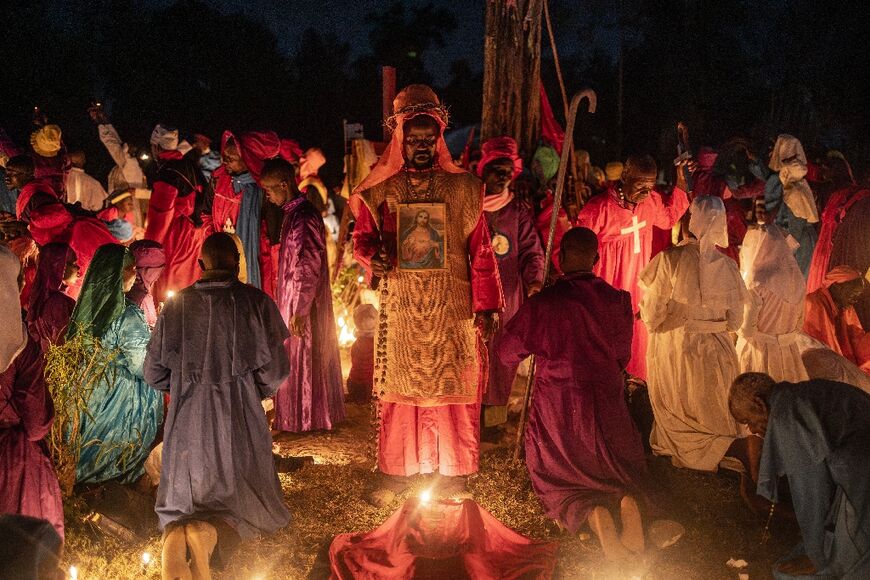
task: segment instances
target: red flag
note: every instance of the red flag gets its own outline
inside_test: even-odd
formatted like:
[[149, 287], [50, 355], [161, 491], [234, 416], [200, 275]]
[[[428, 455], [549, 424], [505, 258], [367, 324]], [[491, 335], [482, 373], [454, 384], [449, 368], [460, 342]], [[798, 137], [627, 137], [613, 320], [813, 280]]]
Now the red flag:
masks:
[[542, 82], [540, 88], [541, 127], [542, 139], [550, 145], [561, 155], [562, 148], [565, 135], [563, 130], [556, 120], [551, 106]]

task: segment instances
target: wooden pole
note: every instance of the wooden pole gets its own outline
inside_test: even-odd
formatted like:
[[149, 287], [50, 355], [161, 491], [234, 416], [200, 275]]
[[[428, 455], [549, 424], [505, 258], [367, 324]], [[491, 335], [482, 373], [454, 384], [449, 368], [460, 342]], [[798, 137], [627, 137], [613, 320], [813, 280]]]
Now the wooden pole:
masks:
[[484, 50], [483, 109], [480, 137], [482, 142], [493, 137], [504, 135], [514, 137], [523, 155], [530, 156], [537, 145], [540, 134], [540, 61], [541, 19], [544, 0], [491, 0], [486, 3]]
[[[382, 66], [382, 118], [385, 122], [393, 113], [392, 106], [397, 92], [396, 81], [396, 69], [391, 66]], [[383, 142], [389, 142], [391, 137], [390, 131], [385, 125], [383, 129]]]
[[[550, 267], [556, 228], [562, 196], [564, 189], [570, 146], [573, 142], [573, 135], [577, 112], [581, 101], [585, 98], [589, 100], [589, 110], [594, 113], [596, 104], [595, 93], [590, 90], [584, 90], [574, 95], [569, 108], [569, 114], [566, 120], [565, 144], [563, 146], [560, 164], [557, 176], [557, 182], [546, 247], [543, 279], [547, 280]], [[533, 356], [531, 361], [529, 375], [526, 383], [515, 448], [513, 456], [515, 461], [519, 459], [521, 452], [525, 426], [532, 397], [532, 393], [536, 371], [535, 357]]]

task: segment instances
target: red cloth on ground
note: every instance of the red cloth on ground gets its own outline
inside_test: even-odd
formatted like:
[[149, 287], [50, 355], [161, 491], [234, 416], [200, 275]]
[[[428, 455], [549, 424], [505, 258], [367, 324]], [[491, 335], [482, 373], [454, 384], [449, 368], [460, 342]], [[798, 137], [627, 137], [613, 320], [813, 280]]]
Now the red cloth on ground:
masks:
[[329, 552], [333, 579], [417, 578], [544, 579], [552, 577], [559, 544], [532, 541], [511, 530], [471, 500], [442, 500], [424, 504], [415, 499], [410, 499], [383, 524], [372, 532], [340, 534], [333, 540]]
[[858, 366], [866, 373], [870, 374], [870, 333], [865, 332], [853, 306], [840, 310], [834, 301], [827, 287], [823, 287], [806, 296], [804, 332], [814, 338], [827, 345], [833, 350]]
[[[594, 269], [594, 273], [616, 288], [628, 291], [632, 296], [633, 311], [637, 314], [642, 294], [638, 281], [640, 273], [651, 259], [652, 249], [653, 226], [669, 230], [678, 222], [689, 206], [686, 192], [676, 188], [666, 202], [655, 190], [643, 201], [630, 210], [619, 203], [616, 190], [612, 188], [589, 200], [579, 213], [576, 225], [589, 228], [598, 235], [600, 260]], [[646, 327], [639, 318], [635, 318], [631, 358], [626, 369], [630, 374], [645, 380], [647, 375], [646, 362], [646, 351], [648, 339]]]
[[820, 217], [821, 227], [818, 240], [815, 248], [807, 279], [807, 292], [811, 293], [823, 286], [824, 279], [830, 268], [834, 237], [840, 224], [854, 204], [864, 199], [870, 199], [870, 189], [862, 189], [857, 186], [851, 186], [832, 194]]

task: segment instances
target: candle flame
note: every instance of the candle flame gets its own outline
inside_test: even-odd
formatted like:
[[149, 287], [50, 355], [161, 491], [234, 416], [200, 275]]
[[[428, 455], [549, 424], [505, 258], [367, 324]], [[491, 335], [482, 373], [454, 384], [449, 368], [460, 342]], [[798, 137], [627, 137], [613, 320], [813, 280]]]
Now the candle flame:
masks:
[[69, 576], [71, 580], [77, 580], [78, 578], [78, 570], [76, 566], [70, 566], [69, 571]]
[[431, 491], [432, 490], [426, 489], [421, 492], [419, 498], [420, 496], [420, 502], [424, 504], [426, 504], [430, 501], [432, 496]]
[[148, 552], [144, 552], [142, 555], [142, 561], [145, 566], [149, 565], [151, 561], [151, 554]]
[[176, 293], [172, 290], [168, 290], [166, 294], [166, 296], [167, 300], [173, 298], [175, 294]]

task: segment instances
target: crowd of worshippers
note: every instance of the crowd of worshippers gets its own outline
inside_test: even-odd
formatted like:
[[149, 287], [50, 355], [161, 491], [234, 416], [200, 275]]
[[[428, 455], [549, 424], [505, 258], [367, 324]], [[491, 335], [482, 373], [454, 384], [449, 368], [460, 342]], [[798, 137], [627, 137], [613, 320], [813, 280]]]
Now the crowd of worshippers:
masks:
[[[478, 471], [481, 440], [502, 438], [518, 367], [535, 355], [535, 380], [524, 443], [527, 471], [545, 512], [572, 535], [590, 527], [610, 560], [644, 554], [648, 524], [661, 515], [658, 490], [648, 476], [645, 447], [681, 468], [740, 472], [742, 493], [750, 505], [791, 503], [803, 542], [777, 564], [776, 575], [870, 578], [870, 472], [864, 467], [870, 446], [870, 296], [865, 290], [870, 259], [870, 194], [837, 151], [811, 164], [797, 138], [782, 133], [764, 153], [737, 139], [678, 162], [673, 186], [662, 184], [664, 172], [649, 155], [633, 155], [600, 171], [578, 150], [577, 182], [557, 208], [554, 193], [561, 154], [543, 144], [526, 169], [512, 137], [494, 137], [458, 163], [445, 145], [448, 111], [429, 87], [413, 84], [397, 94], [390, 119], [391, 141], [347, 201], [349, 239], [334, 239], [345, 204], [316, 175], [326, 158], [272, 132], [223, 133], [218, 156], [203, 135], [187, 146], [172, 127], [157, 124], [149, 140], [158, 171], [148, 184], [138, 160], [97, 105], [88, 111], [115, 164], [105, 188], [82, 171], [83, 154], [68, 153], [56, 124], [37, 127], [28, 149], [17, 149], [4, 134], [0, 269], [0, 513], [4, 536], [29, 538], [48, 567], [56, 566], [64, 530], [60, 488], [43, 440], [51, 427], [54, 409], [45, 378], [46, 357], [52, 347], [83, 335], [120, 354], [98, 381], [79, 420], [83, 449], [74, 474], [79, 485], [118, 481], [153, 492], [163, 538], [163, 578], [208, 578], [209, 566], [224, 565], [237, 542], [276, 532], [291, 521], [276, 472], [297, 468], [304, 459], [273, 456], [273, 435], [335, 429], [345, 418], [345, 404], [376, 402], [378, 475], [367, 499], [378, 507], [392, 504], [418, 474], [432, 474], [440, 494], [467, 496], [467, 477]], [[342, 377], [331, 290], [335, 247], [345, 245], [376, 299], [355, 308], [357, 333], [346, 389]], [[648, 400], [653, 422], [626, 400]], [[556, 225], [550, 264], [545, 251], [552, 221]]]

